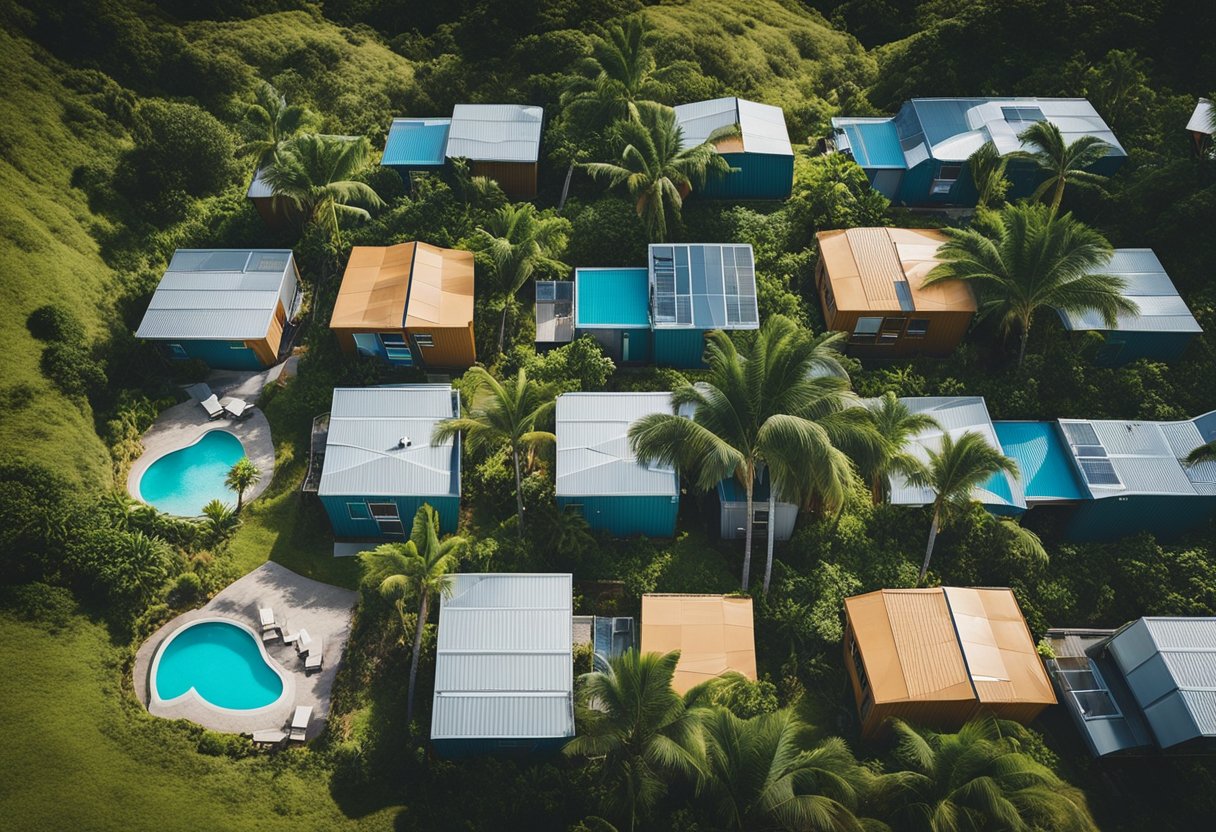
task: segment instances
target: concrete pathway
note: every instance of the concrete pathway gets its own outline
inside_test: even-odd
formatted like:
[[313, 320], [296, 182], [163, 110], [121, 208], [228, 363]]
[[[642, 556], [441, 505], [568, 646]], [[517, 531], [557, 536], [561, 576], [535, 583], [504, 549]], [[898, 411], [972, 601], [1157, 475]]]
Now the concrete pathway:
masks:
[[[186, 719], [214, 730], [231, 733], [250, 733], [257, 730], [284, 728], [298, 704], [313, 706], [313, 717], [307, 735], [310, 740], [320, 734], [329, 715], [333, 684], [349, 635], [350, 618], [359, 593], [306, 578], [270, 561], [225, 588], [203, 607], [180, 615], [159, 629], [137, 651], [132, 673], [137, 696], [154, 716]], [[305, 628], [314, 639], [320, 638], [323, 645], [323, 669], [307, 675], [294, 648], [277, 641], [266, 645], [268, 654], [289, 680], [286, 687], [292, 694], [277, 705], [253, 715], [217, 709], [192, 696], [172, 705], [151, 703], [150, 671], [157, 648], [184, 624], [209, 617], [239, 621], [258, 630], [258, 607], [268, 605], [290, 633]]]

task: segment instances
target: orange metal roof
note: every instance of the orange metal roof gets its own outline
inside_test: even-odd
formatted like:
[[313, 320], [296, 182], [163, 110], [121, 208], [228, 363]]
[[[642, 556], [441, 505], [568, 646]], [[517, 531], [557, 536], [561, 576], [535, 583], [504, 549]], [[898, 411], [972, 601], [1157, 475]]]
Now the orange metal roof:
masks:
[[396, 329], [427, 326], [456, 327], [467, 326], [473, 319], [474, 256], [471, 252], [441, 248], [424, 243], [409, 242], [385, 247], [354, 246], [352, 250], [329, 325], [335, 329]]
[[976, 302], [970, 287], [960, 281], [951, 281], [926, 288], [921, 284], [929, 272], [939, 261], [935, 254], [947, 237], [939, 231], [920, 229], [872, 228], [852, 228], [820, 232], [816, 236], [837, 309], [849, 311], [869, 311], [907, 314], [907, 310], [901, 310], [896, 284], [906, 283], [916, 311], [976, 311]]
[[714, 595], [644, 594], [642, 600], [641, 651], [665, 653], [675, 650], [681, 651], [672, 686], [681, 695], [696, 685], [733, 670], [752, 680], [757, 678], [752, 603], [752, 598]]
[[845, 605], [876, 703], [911, 701], [955, 701], [1055, 703], [1054, 693], [1017, 603], [1010, 589], [930, 588], [881, 590], [845, 600]]

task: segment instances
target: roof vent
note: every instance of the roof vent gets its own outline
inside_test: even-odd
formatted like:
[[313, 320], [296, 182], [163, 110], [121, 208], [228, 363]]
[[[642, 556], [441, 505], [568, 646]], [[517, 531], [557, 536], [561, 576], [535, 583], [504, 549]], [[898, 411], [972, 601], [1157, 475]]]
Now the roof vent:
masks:
[[402, 436], [399, 440], [397, 444], [397, 449], [404, 449], [409, 447], [412, 445], [412, 441], [406, 436]]

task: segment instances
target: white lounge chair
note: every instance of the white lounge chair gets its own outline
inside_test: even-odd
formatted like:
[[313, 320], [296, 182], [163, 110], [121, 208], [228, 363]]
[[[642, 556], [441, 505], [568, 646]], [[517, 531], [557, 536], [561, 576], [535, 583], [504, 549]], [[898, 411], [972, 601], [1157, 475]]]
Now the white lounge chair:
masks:
[[220, 402], [224, 412], [234, 419], [241, 419], [246, 417], [252, 413], [254, 406], [241, 399], [235, 398], [226, 398]]
[[259, 606], [258, 611], [261, 627], [263, 632], [279, 628], [278, 624], [275, 620], [273, 609], [268, 606]]
[[297, 653], [302, 656], [308, 654], [310, 650], [318, 640], [312, 638], [306, 629], [301, 629], [298, 634], [298, 638], [295, 642]]
[[296, 643], [301, 637], [307, 635], [307, 631], [302, 629], [294, 633], [287, 633], [284, 628], [282, 638], [284, 644], [288, 645]]
[[311, 720], [312, 710], [312, 706], [296, 706], [290, 725], [289, 739], [293, 741], [304, 742], [306, 738], [307, 729]]
[[218, 418], [225, 413], [225, 408], [219, 401], [217, 396], [213, 393], [207, 398], [200, 401], [200, 405], [204, 408], [207, 413], [210, 420]]
[[275, 745], [284, 741], [288, 736], [286, 732], [276, 729], [266, 729], [252, 732], [252, 742], [257, 745]]
[[310, 647], [305, 659], [304, 666], [306, 674], [313, 670], [318, 670], [322, 669], [323, 659], [323, 647], [321, 638], [319, 636]]

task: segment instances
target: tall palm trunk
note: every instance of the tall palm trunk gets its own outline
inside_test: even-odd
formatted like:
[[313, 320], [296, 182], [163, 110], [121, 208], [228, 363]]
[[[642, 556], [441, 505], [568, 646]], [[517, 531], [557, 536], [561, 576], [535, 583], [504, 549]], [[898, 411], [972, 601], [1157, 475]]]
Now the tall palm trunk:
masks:
[[767, 597], [770, 585], [774, 552], [776, 499], [775, 490], [771, 486], [768, 502], [767, 545], [767, 555], [765, 572], [762, 591], [764, 597]]
[[500, 330], [498, 340], [498, 353], [502, 353], [504, 348], [505, 338], [505, 328], [508, 312], [508, 299], [504, 297], [504, 304], [500, 324]]
[[416, 678], [419, 662], [423, 633], [427, 620], [429, 601], [429, 594], [424, 591], [421, 595], [417, 622], [415, 630], [407, 697], [407, 722], [412, 721], [414, 705]]
[[1019, 369], [1023, 364], [1032, 320], [1031, 316], [1026, 316], [1021, 322], [1020, 344], [1019, 348], [1018, 363]]
[[1057, 181], [1051, 206], [1051, 216], [1054, 218], [1058, 213], [1059, 208], [1061, 204], [1066, 181], [1062, 175]]
[[522, 499], [521, 484], [521, 467], [518, 446], [513, 444], [512, 449], [516, 490], [516, 494], [518, 525], [518, 532], [522, 538], [524, 531], [524, 508]]
[[742, 590], [747, 591], [749, 583], [753, 533], [753, 506], [754, 472], [749, 465], [746, 489], [746, 510], [747, 514], [745, 525], [745, 550], [742, 575]]
[[918, 584], [923, 583], [929, 567], [937, 535], [938, 535], [940, 522], [940, 507], [935, 505], [933, 517], [924, 561], [921, 568], [918, 579]]
[[238, 514], [241, 512], [243, 505], [243, 497], [244, 489], [238, 489], [238, 501], [236, 509], [236, 513]]
[[877, 472], [872, 478], [871, 484], [872, 504], [879, 505], [883, 500], [883, 475]]

